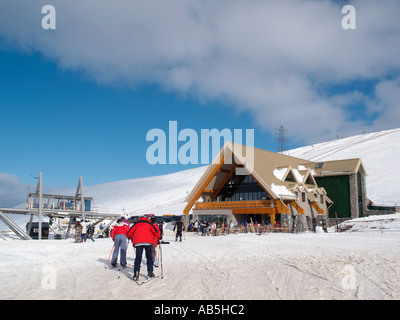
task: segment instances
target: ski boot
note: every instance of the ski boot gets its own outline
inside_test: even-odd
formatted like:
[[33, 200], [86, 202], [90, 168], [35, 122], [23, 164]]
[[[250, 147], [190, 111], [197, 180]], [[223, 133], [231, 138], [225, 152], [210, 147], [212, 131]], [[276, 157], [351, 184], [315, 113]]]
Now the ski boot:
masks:
[[153, 271], [148, 271], [148, 277], [151, 278], [155, 277], [155, 273], [154, 275]]
[[138, 281], [139, 277], [139, 271], [135, 271], [133, 276], [133, 280], [136, 281]]

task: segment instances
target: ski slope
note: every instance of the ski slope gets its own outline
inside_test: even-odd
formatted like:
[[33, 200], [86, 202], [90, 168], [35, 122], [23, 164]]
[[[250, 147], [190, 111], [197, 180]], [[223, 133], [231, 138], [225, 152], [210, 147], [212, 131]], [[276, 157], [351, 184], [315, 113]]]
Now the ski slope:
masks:
[[[112, 239], [99, 239], [77, 244], [70, 240], [14, 241], [0, 241], [0, 299], [151, 299], [174, 300], [186, 299], [205, 300], [236, 299], [240, 300], [263, 299], [382, 299], [395, 300], [400, 298], [400, 214], [390, 215], [385, 223], [372, 217], [360, 219], [353, 223], [363, 226], [363, 230], [354, 225], [355, 232], [348, 231], [344, 233], [265, 234], [260, 236], [253, 234], [233, 234], [215, 237], [203, 237], [194, 233], [186, 233], [183, 242], [175, 242], [173, 232], [167, 228], [164, 239], [172, 242], [162, 247], [164, 279], [158, 278], [139, 286], [129, 278], [134, 274], [131, 266], [120, 272], [104, 269], [113, 245]], [[133, 248], [128, 245], [127, 260], [132, 265], [135, 256]], [[145, 257], [140, 272], [146, 272]], [[155, 273], [160, 274], [162, 268], [155, 268]]]
[[186, 204], [184, 200], [205, 171], [206, 167], [200, 167], [166, 175], [120, 181], [91, 186], [84, 188], [84, 193], [91, 196], [95, 199], [95, 206], [107, 208], [109, 212], [125, 212], [128, 216], [149, 213], [157, 215], [169, 214], [176, 215], [181, 215]]

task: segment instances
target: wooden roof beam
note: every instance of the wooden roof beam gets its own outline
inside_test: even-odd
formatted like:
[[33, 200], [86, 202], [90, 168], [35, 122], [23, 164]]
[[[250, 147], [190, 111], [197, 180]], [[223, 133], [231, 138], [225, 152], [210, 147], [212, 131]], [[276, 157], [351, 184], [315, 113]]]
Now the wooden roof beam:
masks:
[[225, 177], [221, 183], [218, 187], [214, 192], [212, 195], [211, 200], [212, 201], [214, 200], [221, 190], [226, 183], [232, 175], [236, 169], [237, 166], [239, 166], [235, 163], [232, 167], [231, 169]]
[[220, 160], [219, 164], [217, 164], [213, 170], [209, 175], [205, 181], [199, 189], [195, 195], [185, 208], [183, 212], [183, 214], [184, 214], [188, 215], [190, 210], [208, 185], [211, 181], [212, 179], [224, 163], [225, 158], [225, 154]]

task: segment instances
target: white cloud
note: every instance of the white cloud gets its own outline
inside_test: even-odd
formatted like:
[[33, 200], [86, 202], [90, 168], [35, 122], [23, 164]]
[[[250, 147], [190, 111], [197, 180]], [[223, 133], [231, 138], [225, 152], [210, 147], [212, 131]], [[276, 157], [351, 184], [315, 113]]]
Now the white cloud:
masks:
[[377, 120], [378, 124], [381, 124], [383, 128], [387, 123], [389, 123], [394, 119], [400, 119], [400, 77], [393, 80], [381, 81], [376, 87], [376, 93], [377, 103], [373, 106], [377, 106], [376, 110], [382, 112], [383, 116]]
[[[282, 123], [299, 138], [308, 139], [316, 135], [322, 139], [335, 133], [367, 127], [359, 118], [348, 121], [347, 111], [353, 97], [367, 104], [366, 113], [381, 109], [381, 119], [387, 118], [394, 110], [392, 96], [398, 86], [388, 84], [387, 75], [400, 67], [400, 2], [396, 0], [352, 0], [357, 12], [357, 30], [343, 30], [341, 26], [341, 7], [337, 1], [303, 0], [270, 1], [212, 0], [156, 0], [150, 1], [134, 0], [108, 1], [89, 0], [75, 1], [51, 1], [57, 11], [57, 31], [41, 30], [41, 8], [47, 1], [1, 1], [0, 34], [24, 47], [36, 49], [58, 62], [62, 67], [81, 70], [100, 82], [125, 84], [131, 86], [143, 83], [155, 83], [170, 91], [193, 94], [200, 100], [224, 99], [240, 110], [248, 110], [253, 114], [257, 124], [272, 131]], [[325, 85], [345, 84], [359, 79], [377, 79], [376, 100], [356, 90], [334, 96], [321, 92]]]
[[20, 180], [17, 176], [4, 172], [0, 172], [0, 207], [13, 207], [25, 201], [26, 195], [26, 186]]

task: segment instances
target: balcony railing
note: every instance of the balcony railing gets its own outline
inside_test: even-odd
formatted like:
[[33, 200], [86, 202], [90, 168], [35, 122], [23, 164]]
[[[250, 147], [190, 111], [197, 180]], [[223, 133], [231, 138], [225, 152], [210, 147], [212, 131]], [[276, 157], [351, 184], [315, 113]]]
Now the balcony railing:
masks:
[[248, 201], [233, 201], [211, 202], [197, 202], [195, 205], [195, 209], [214, 209], [235, 208], [247, 208], [264, 207], [268, 207], [272, 208], [274, 205], [272, 200], [252, 200]]

